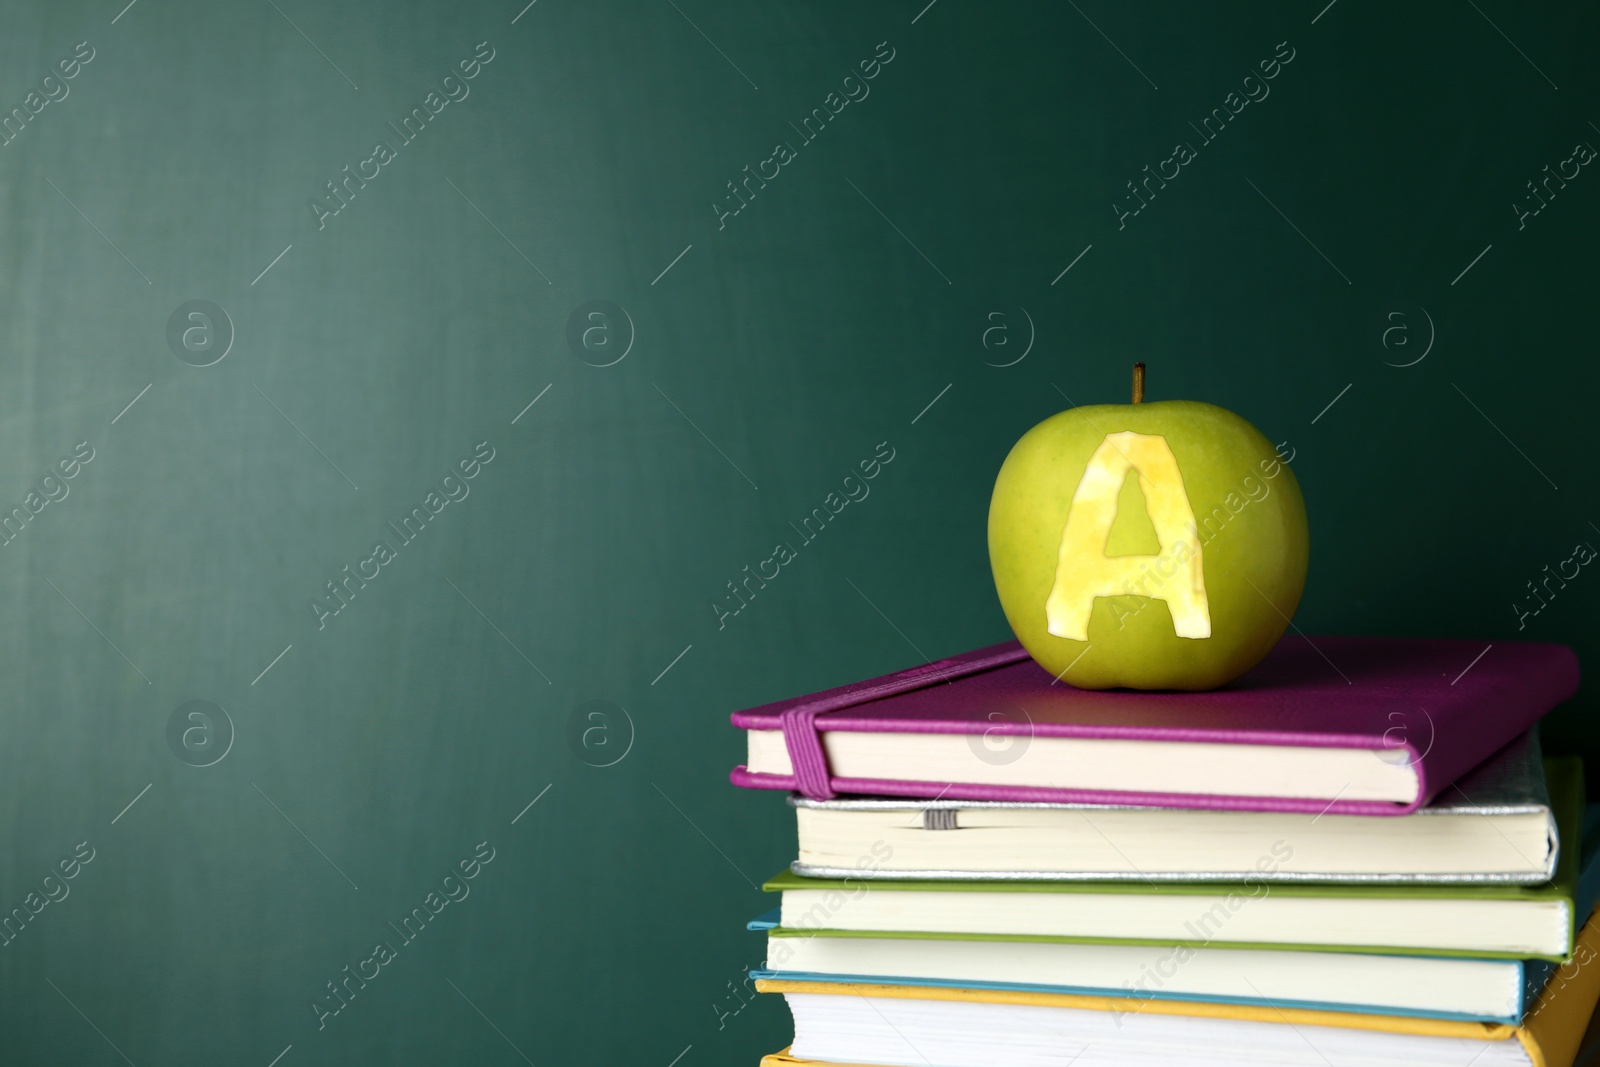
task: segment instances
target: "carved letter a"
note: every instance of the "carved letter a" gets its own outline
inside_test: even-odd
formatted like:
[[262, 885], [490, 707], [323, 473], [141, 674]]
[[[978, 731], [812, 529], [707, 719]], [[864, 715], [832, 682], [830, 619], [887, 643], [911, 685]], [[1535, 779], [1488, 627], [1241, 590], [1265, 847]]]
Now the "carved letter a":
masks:
[[[1166, 601], [1177, 637], [1199, 639], [1211, 637], [1211, 625], [1195, 518], [1175, 459], [1164, 437], [1127, 431], [1107, 435], [1091, 457], [1075, 492], [1061, 538], [1053, 587], [1045, 604], [1050, 634], [1086, 642], [1094, 598], [1133, 594]], [[1137, 471], [1140, 489], [1161, 550], [1157, 555], [1106, 556], [1107, 543], [1116, 518], [1119, 495], [1129, 469]]]

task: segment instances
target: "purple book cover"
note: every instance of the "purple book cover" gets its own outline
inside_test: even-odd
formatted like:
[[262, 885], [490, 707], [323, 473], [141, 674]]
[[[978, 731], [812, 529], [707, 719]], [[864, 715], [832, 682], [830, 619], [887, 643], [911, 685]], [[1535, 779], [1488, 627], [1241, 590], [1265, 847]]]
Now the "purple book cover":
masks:
[[[1579, 674], [1576, 655], [1566, 646], [1529, 643], [1495, 643], [1389, 638], [1288, 636], [1250, 673], [1221, 689], [1207, 692], [1087, 691], [1057, 683], [1013, 641], [882, 677], [735, 713], [731, 722], [743, 730], [813, 729], [827, 731], [1027, 734], [1031, 736], [1403, 750], [1417, 771], [1419, 794], [1411, 803], [1107, 791], [830, 777], [814, 753], [806, 784], [793, 775], [754, 774], [741, 764], [730, 776], [736, 786], [818, 792], [819, 781], [833, 792], [979, 800], [1113, 804], [1399, 816], [1422, 806], [1576, 692]], [[1028, 721], [993, 721], [991, 710], [1025, 708]], [[798, 769], [805, 755], [791, 738], [788, 746]]]

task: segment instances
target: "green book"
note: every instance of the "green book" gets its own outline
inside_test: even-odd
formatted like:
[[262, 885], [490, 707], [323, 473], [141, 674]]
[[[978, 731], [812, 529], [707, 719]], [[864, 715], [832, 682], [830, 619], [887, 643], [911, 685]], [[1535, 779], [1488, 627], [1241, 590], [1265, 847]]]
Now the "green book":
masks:
[[[774, 937], [932, 938], [1126, 944], [1561, 960], [1571, 954], [1579, 910], [1580, 826], [1585, 799], [1581, 760], [1546, 760], [1550, 797], [1562, 845], [1553, 881], [1535, 887], [1499, 884], [1397, 885], [1273, 883], [1252, 878], [1232, 883], [980, 881], [893, 881], [864, 878], [812, 879], [785, 872], [766, 882], [764, 890], [783, 893]], [[1293, 838], [1278, 842], [1260, 860], [1263, 874], [1292, 855]], [[872, 856], [866, 856], [860, 869], [870, 873]]]

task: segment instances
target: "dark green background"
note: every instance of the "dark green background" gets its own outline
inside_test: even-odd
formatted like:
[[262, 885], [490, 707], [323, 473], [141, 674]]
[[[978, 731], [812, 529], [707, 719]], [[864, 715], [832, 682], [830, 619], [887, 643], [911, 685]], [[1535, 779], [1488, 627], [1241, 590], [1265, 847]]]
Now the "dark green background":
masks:
[[[0, 505], [17, 505], [50, 464], [87, 439], [97, 456], [1, 555], [0, 908], [12, 909], [82, 840], [97, 856], [0, 956], [0, 1059], [7, 1063], [261, 1064], [430, 1062], [544, 1064], [750, 1064], [790, 1036], [781, 1003], [735, 1009], [730, 989], [763, 952], [741, 923], [769, 905], [752, 886], [793, 857], [792, 819], [779, 796], [740, 793], [725, 778], [743, 749], [728, 712], [1007, 638], [983, 545], [988, 489], [1011, 442], [1067, 403], [1122, 401], [1132, 359], [1151, 363], [1150, 397], [1212, 400], [1291, 444], [1313, 522], [1313, 564], [1298, 623], [1305, 631], [1565, 641], [1594, 658], [1600, 578], [1586, 571], [1519, 634], [1512, 601], [1595, 529], [1593, 274], [1600, 177], [1586, 170], [1520, 233], [1510, 204], [1596, 130], [1595, 15], [1563, 5], [1335, 3], [1226, 5], [750, 4], [547, 0], [442, 4], [167, 1], [107, 2], [0, 5], [0, 108], [9, 109], [82, 39], [97, 56], [0, 156]], [[484, 439], [497, 457], [416, 542], [320, 632], [307, 602]], [[498, 851], [471, 888], [321, 1032], [309, 1004], [483, 839]], [[896, 453], [870, 490], [721, 631], [710, 604], [884, 440]], [[485, 40], [495, 60], [322, 231], [307, 204]], [[1119, 231], [1111, 204], [1286, 39], [1296, 58], [1146, 210]], [[710, 205], [885, 40], [896, 58], [723, 230]], [[196, 369], [168, 350], [167, 317], [192, 298], [221, 304], [238, 334], [224, 361]], [[224, 706], [238, 731], [225, 760], [196, 769], [167, 747], [168, 716], [191, 698]], [[625, 307], [637, 336], [626, 360], [597, 369], [568, 348], [568, 316], [597, 298]], [[593, 768], [567, 740], [575, 709], [599, 698], [625, 707], [637, 732], [622, 762]], [[1596, 750], [1592, 689], [1550, 720], [1552, 751]], [[1380, 343], [1394, 321], [1409, 323], [1409, 347]]]

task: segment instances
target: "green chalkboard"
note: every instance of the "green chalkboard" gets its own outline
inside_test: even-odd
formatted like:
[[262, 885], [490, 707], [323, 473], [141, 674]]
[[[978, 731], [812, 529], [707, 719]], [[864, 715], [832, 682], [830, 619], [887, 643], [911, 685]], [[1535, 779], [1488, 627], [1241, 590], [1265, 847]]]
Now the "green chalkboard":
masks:
[[[0, 1062], [97, 1064], [749, 1064], [788, 1041], [788, 1013], [743, 987], [764, 946], [741, 924], [769, 906], [755, 886], [793, 857], [792, 818], [780, 799], [727, 784], [742, 747], [728, 712], [1005, 639], [983, 543], [987, 496], [1002, 457], [1025, 428], [1070, 404], [1123, 400], [1131, 360], [1150, 363], [1150, 397], [1206, 399], [1239, 412], [1291, 448], [1314, 525], [1303, 631], [1564, 641], [1594, 659], [1600, 575], [1544, 582], [1600, 533], [1594, 453], [1593, 267], [1599, 199], [1595, 13], [1553, 3], [1037, 4], [746, 4], [693, 0], [423, 4], [71, 0], [0, 4], [0, 901]], [[1592, 688], [1550, 720], [1547, 748], [1600, 756]], [[866, 459], [878, 474], [812, 537], [795, 528]], [[780, 541], [798, 549], [750, 600], [731, 591]]]

